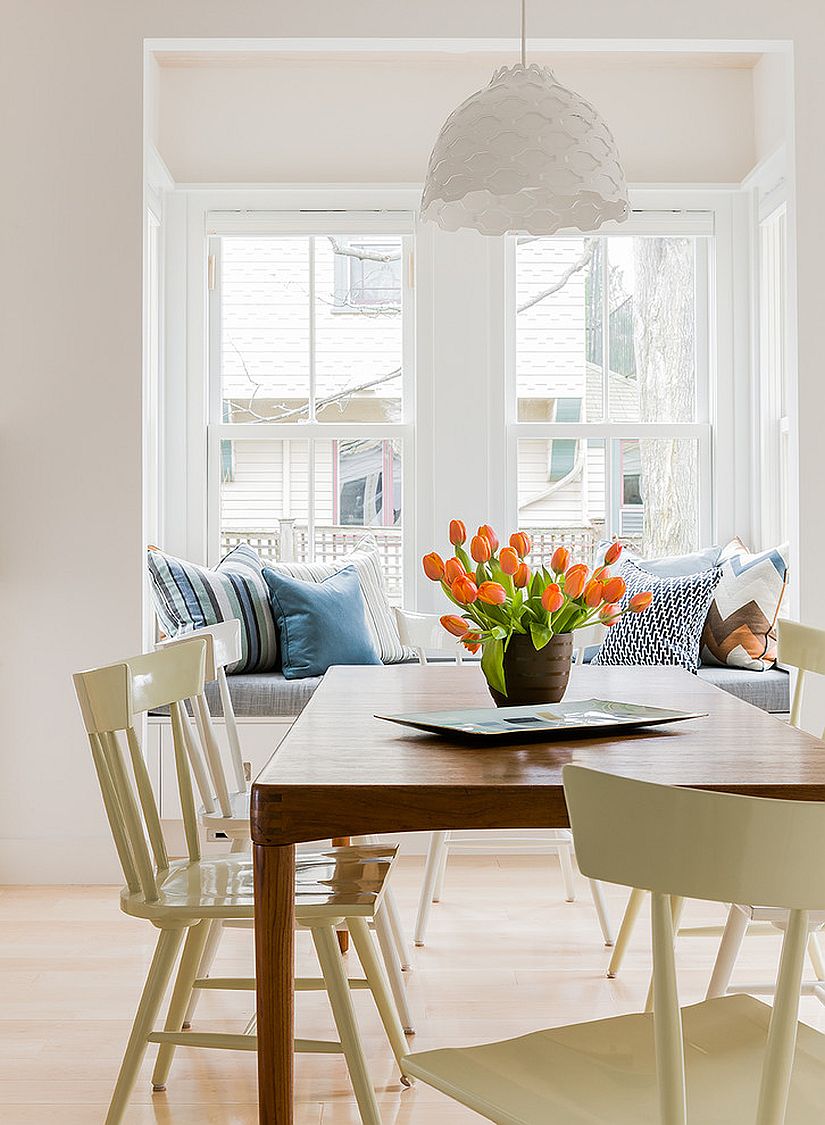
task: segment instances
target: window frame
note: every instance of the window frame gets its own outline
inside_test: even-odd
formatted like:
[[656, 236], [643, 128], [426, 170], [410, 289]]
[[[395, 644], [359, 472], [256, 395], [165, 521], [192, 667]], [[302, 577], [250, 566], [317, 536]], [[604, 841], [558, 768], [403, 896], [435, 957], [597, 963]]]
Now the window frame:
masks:
[[[692, 206], [676, 207], [677, 199], [653, 196], [644, 203], [637, 195], [631, 217], [622, 224], [606, 224], [591, 237], [633, 236], [696, 237], [696, 330], [695, 353], [696, 375], [696, 421], [689, 423], [585, 422], [581, 423], [519, 421], [516, 369], [516, 236], [507, 237], [505, 253], [505, 410], [507, 434], [507, 523], [515, 527], [518, 521], [518, 446], [520, 439], [589, 439], [605, 441], [606, 475], [605, 500], [605, 536], [620, 535], [622, 509], [618, 473], [622, 439], [682, 438], [698, 441], [698, 547], [707, 546], [719, 535], [720, 524], [725, 535], [728, 513], [719, 510], [714, 468], [719, 466], [716, 450], [721, 425], [726, 424], [719, 412], [715, 393], [719, 340], [715, 329], [721, 314], [717, 281], [719, 256], [724, 254], [729, 231], [724, 207], [716, 207], [711, 196], [688, 200]], [[602, 393], [606, 414], [608, 407], [608, 371], [609, 332], [602, 333]], [[559, 232], [559, 237], [580, 236], [579, 232]], [[732, 301], [724, 315], [734, 316]], [[663, 202], [671, 202], [674, 209], [663, 209]], [[606, 305], [608, 293], [602, 295]]]
[[[208, 339], [206, 355], [207, 378], [205, 538], [207, 564], [214, 565], [221, 556], [221, 443], [228, 440], [245, 442], [302, 441], [308, 444], [309, 494], [314, 495], [316, 443], [363, 439], [401, 442], [402, 455], [402, 517], [403, 597], [408, 604], [414, 588], [415, 531], [414, 527], [415, 459], [415, 306], [413, 289], [414, 217], [406, 210], [372, 212], [352, 211], [230, 211], [214, 209], [205, 213], [207, 258], [207, 299], [205, 313]], [[281, 423], [230, 423], [222, 420], [220, 252], [222, 236], [253, 237], [298, 235], [324, 237], [331, 234], [352, 237], [370, 235], [400, 238], [402, 247], [402, 328], [401, 419], [397, 422], [325, 422], [314, 418], [314, 363], [310, 363], [310, 418], [304, 421]], [[311, 554], [314, 548], [315, 506], [310, 503], [307, 523]]]

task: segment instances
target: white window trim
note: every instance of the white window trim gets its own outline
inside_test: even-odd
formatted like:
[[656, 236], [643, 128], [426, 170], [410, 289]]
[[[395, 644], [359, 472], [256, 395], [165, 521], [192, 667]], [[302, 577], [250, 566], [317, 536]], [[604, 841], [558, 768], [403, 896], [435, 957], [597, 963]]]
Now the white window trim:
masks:
[[[418, 220], [415, 224], [415, 339], [409, 343], [415, 362], [415, 388], [407, 381], [403, 428], [395, 433], [404, 440], [405, 602], [423, 609], [437, 609], [437, 591], [420, 575], [419, 554], [446, 546], [445, 515], [465, 516], [474, 507], [494, 524], [515, 526], [516, 485], [511, 425], [518, 424], [515, 415], [512, 324], [504, 312], [513, 281], [504, 240], [469, 235], [470, 267], [480, 271], [471, 286], [478, 311], [478, 341], [466, 339], [467, 325], [439, 317], [446, 287], [454, 282], [456, 269], [444, 276], [442, 262], [451, 255], [454, 237]], [[281, 188], [181, 187], [169, 194], [167, 205], [167, 368], [166, 409], [167, 413], [165, 547], [200, 562], [208, 558], [206, 483], [208, 402], [207, 393], [207, 219], [220, 211], [227, 230], [264, 211], [273, 231], [285, 220], [284, 212], [300, 212], [308, 230], [318, 223], [318, 211], [355, 211], [375, 219], [415, 211], [421, 194], [418, 187], [376, 185]], [[699, 403], [712, 425], [712, 446], [700, 487], [703, 497], [711, 495], [710, 528], [701, 532], [705, 543], [751, 533], [752, 499], [750, 337], [747, 195], [728, 185], [722, 187], [633, 189], [632, 208], [657, 213], [661, 231], [672, 231], [676, 211], [687, 224], [708, 211], [714, 215], [716, 253], [711, 274], [712, 331], [707, 402]], [[469, 453], [465, 421], [455, 411], [455, 390], [448, 395], [454, 411], [445, 421], [443, 378], [464, 377], [461, 357], [467, 352], [474, 382], [466, 391], [485, 396], [484, 412], [472, 415], [482, 422]], [[466, 456], [474, 456], [475, 497], [467, 496], [465, 473], [452, 482], [452, 468]], [[323, 438], [359, 436], [347, 428], [323, 423]], [[248, 440], [236, 425], [232, 437]], [[286, 426], [267, 427], [276, 431], [286, 437]], [[456, 435], [447, 448], [445, 430]]]

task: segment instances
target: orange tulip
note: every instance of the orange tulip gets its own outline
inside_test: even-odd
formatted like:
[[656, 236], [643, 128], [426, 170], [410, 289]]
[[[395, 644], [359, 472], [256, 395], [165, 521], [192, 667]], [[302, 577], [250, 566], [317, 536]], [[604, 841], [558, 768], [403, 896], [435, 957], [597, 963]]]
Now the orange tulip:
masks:
[[513, 576], [514, 585], [518, 588], [525, 588], [529, 584], [531, 577], [530, 569], [525, 562], [521, 562], [517, 570]]
[[587, 584], [584, 593], [585, 604], [590, 608], [596, 608], [603, 602], [603, 596], [604, 584], [592, 578]]
[[466, 574], [465, 568], [458, 558], [452, 557], [446, 561], [444, 568], [444, 578], [447, 583], [452, 585], [457, 578], [465, 576]]
[[544, 608], [548, 613], [556, 612], [564, 603], [564, 595], [560, 587], [557, 583], [551, 583], [546, 587], [541, 596], [541, 601]]
[[436, 552], [431, 552], [423, 557], [423, 567], [425, 575], [432, 581], [439, 581], [444, 577], [445, 571], [445, 566], [444, 562]]
[[456, 579], [451, 588], [452, 595], [459, 603], [468, 605], [472, 604], [477, 600], [478, 594], [478, 589], [474, 581], [469, 576], [465, 575]]
[[470, 643], [462, 641], [461, 643], [465, 645], [463, 646], [472, 654], [477, 653], [481, 647], [481, 643]]
[[561, 574], [566, 572], [570, 563], [570, 555], [569, 550], [563, 547], [559, 547], [554, 552], [551, 561], [551, 569], [557, 574]]
[[632, 597], [628, 604], [628, 608], [631, 612], [640, 613], [646, 610], [650, 605], [653, 599], [653, 594], [649, 591], [644, 591], [637, 594]]
[[493, 549], [490, 542], [484, 535], [478, 534], [472, 538], [471, 543], [470, 553], [474, 561], [478, 563], [483, 563], [489, 561], [493, 553]]
[[450, 521], [449, 528], [449, 539], [451, 544], [456, 545], [460, 545], [464, 543], [467, 537], [466, 526], [462, 521], [454, 519]]
[[530, 553], [532, 544], [529, 536], [525, 533], [520, 531], [511, 534], [509, 541], [510, 545], [518, 554], [522, 559]]
[[611, 603], [618, 602], [624, 595], [626, 591], [626, 584], [623, 578], [619, 576], [610, 578], [604, 584], [603, 596], [605, 601]]
[[614, 625], [618, 621], [621, 616], [621, 610], [618, 604], [612, 603], [606, 603], [600, 610], [598, 616], [600, 622], [607, 627]]
[[594, 570], [592, 577], [596, 580], [604, 582], [607, 582], [611, 577], [609, 569], [607, 566], [602, 566]]
[[491, 605], [502, 605], [506, 599], [506, 591], [502, 585], [493, 581], [486, 581], [481, 583], [478, 589], [478, 599], [481, 601]]
[[464, 637], [469, 631], [467, 622], [462, 618], [456, 615], [443, 615], [440, 619], [440, 623], [448, 632], [457, 637]]
[[566, 594], [571, 598], [579, 598], [584, 590], [587, 579], [587, 567], [583, 564], [578, 564], [568, 569], [565, 575], [565, 584], [564, 589]]
[[617, 561], [622, 552], [622, 545], [618, 540], [614, 540], [605, 552], [604, 561], [606, 565], [611, 565]]
[[486, 524], [480, 526], [478, 529], [478, 535], [484, 537], [489, 541], [491, 548], [491, 554], [494, 554], [498, 549], [499, 545], [499, 541], [491, 526]]
[[502, 548], [499, 557], [499, 563], [504, 573], [511, 576], [515, 574], [521, 564], [518, 553], [514, 547], [510, 546]]

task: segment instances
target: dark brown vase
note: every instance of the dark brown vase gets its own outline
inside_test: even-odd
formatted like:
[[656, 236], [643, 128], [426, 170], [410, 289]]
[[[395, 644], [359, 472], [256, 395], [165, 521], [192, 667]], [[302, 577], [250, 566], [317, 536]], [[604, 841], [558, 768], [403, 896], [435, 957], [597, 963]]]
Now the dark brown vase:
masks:
[[563, 633], [555, 636], [540, 650], [535, 650], [531, 636], [524, 634], [515, 634], [511, 638], [504, 655], [503, 665], [507, 696], [502, 695], [488, 684], [490, 692], [497, 706], [521, 706], [534, 704], [559, 702], [564, 696], [569, 681], [573, 648], [572, 633]]

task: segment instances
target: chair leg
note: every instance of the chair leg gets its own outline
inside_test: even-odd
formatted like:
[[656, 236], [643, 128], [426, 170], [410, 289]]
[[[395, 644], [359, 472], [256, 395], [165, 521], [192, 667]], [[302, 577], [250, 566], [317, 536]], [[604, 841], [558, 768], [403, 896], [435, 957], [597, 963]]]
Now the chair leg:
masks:
[[344, 968], [335, 930], [331, 925], [312, 927], [311, 933], [321, 968], [335, 1021], [361, 1118], [365, 1125], [381, 1125], [380, 1114], [370, 1078], [358, 1028], [350, 989]]
[[348, 925], [358, 957], [363, 969], [391, 1047], [400, 1069], [402, 1059], [410, 1052], [399, 1017], [398, 1010], [392, 996], [387, 975], [379, 958], [368, 926], [364, 918], [348, 918]]
[[748, 925], [747, 915], [735, 906], [731, 904], [706, 994], [706, 1000], [726, 995], [732, 974]]
[[608, 979], [616, 977], [621, 966], [631, 936], [643, 903], [646, 892], [637, 889], [633, 889], [628, 900], [616, 940], [607, 972]]
[[429, 917], [443, 851], [446, 850], [448, 834], [446, 831], [432, 832], [427, 859], [423, 883], [421, 888], [414, 937], [415, 945], [420, 946], [424, 944]]
[[570, 902], [575, 901], [576, 894], [575, 889], [575, 883], [572, 859], [572, 844], [565, 842], [561, 842], [558, 847], [558, 854], [564, 888], [565, 901]]
[[[670, 901], [674, 944], [679, 931], [679, 925], [685, 904], [685, 899], [678, 896], [671, 896]], [[649, 1013], [653, 1011], [654, 974], [652, 972], [647, 994], [644, 1012]]]
[[[193, 983], [197, 976], [199, 966], [202, 961], [206, 944], [213, 931], [210, 921], [203, 920], [188, 930], [163, 1030], [176, 1032], [181, 1030], [186, 1012], [194, 993], [200, 991], [193, 988]], [[152, 1077], [152, 1085], [155, 1092], [164, 1090], [176, 1048], [174, 1044], [162, 1043], [159, 1048]]]
[[[196, 972], [196, 978], [201, 979], [208, 977], [218, 949], [223, 932], [222, 920], [214, 919], [208, 922], [209, 929], [204, 946], [202, 956]], [[201, 989], [193, 989], [189, 998], [181, 1029], [187, 1030], [190, 1028], [201, 994]]]
[[816, 931], [812, 931], [809, 936], [807, 948], [808, 955], [816, 977], [818, 981], [825, 981], [825, 964], [819, 943]]
[[106, 1118], [106, 1125], [120, 1125], [148, 1045], [147, 1036], [151, 1033], [183, 939], [184, 929], [161, 929], [150, 968], [148, 973]]
[[409, 971], [411, 966], [407, 942], [394, 893], [391, 886], [385, 891], [383, 907], [386, 913], [396, 950], [398, 960], [402, 971]]
[[588, 880], [595, 909], [604, 940], [605, 946], [609, 947], [613, 946], [615, 939], [612, 923], [607, 906], [603, 884], [596, 880]]
[[386, 899], [374, 918], [374, 926], [396, 1008], [405, 1033], [411, 1035], [415, 1033], [407, 998], [405, 985], [399, 962], [386, 906]]
[[442, 852], [438, 871], [434, 888], [432, 902], [436, 903], [440, 902], [443, 894], [449, 851], [449, 845], [450, 833], [448, 833]]

